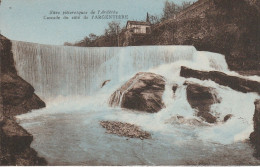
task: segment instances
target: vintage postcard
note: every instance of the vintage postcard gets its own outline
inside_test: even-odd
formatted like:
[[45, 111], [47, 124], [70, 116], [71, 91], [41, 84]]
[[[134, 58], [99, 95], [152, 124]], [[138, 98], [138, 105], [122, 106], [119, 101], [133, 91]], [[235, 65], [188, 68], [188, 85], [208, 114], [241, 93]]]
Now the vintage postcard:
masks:
[[55, 166], [125, 166], [142, 165], [147, 166], [226, 165], [260, 165], [260, 0], [255, 0], [0, 0], [0, 91], [0, 166], [40, 166], [44, 165]]

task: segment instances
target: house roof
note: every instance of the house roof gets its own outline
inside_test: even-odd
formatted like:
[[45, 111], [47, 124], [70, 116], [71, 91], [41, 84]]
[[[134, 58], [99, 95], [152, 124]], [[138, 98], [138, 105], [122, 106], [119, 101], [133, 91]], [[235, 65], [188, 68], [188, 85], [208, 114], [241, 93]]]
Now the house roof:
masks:
[[148, 22], [138, 21], [127, 21], [127, 24], [126, 25], [130, 24], [135, 25], [147, 25], [149, 26], [152, 25]]

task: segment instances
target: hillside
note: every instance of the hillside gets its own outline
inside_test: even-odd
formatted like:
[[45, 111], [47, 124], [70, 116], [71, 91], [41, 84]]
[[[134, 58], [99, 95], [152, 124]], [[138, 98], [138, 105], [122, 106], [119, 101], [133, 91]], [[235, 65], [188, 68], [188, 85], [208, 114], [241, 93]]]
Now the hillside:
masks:
[[[259, 1], [253, 0], [209, 0], [210, 4], [210, 8], [204, 11], [204, 16], [189, 17], [185, 17], [166, 21], [153, 27], [152, 33], [140, 40], [136, 41], [133, 45], [137, 46], [140, 45], [194, 45], [198, 50], [202, 50], [220, 53], [225, 55], [230, 69], [233, 70], [260, 70], [260, 9]], [[191, 11], [196, 13], [200, 8], [197, 10], [195, 9]]]

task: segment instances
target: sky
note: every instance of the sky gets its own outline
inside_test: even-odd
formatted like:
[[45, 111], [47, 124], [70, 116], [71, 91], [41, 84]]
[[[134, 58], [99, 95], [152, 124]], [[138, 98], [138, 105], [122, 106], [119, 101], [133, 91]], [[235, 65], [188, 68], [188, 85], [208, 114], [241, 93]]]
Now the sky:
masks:
[[[161, 14], [165, 0], [2, 0], [0, 7], [0, 30], [1, 34], [12, 40], [24, 41], [44, 44], [61, 45], [65, 42], [75, 42], [80, 40], [92, 33], [99, 35], [103, 34], [108, 22], [114, 21], [111, 19], [92, 19], [92, 16], [98, 15], [97, 11], [113, 12], [113, 11], [117, 12], [117, 15], [127, 15], [129, 18], [117, 19], [123, 27], [126, 24], [127, 20], [145, 20], [147, 12], [153, 15], [157, 15]], [[64, 11], [75, 12], [79, 11], [88, 13], [86, 14], [63, 14]], [[177, 3], [175, 4], [180, 4], [184, 1], [189, 1], [194, 2], [197, 0], [168, 0]], [[57, 17], [58, 15], [61, 19], [46, 19], [46, 17]], [[80, 19], [72, 19], [73, 16], [80, 16]], [[60, 12], [61, 13], [50, 14], [50, 11]], [[95, 14], [90, 14], [91, 10], [95, 12]], [[63, 19], [65, 15], [70, 19]], [[89, 19], [83, 19], [85, 15]]]

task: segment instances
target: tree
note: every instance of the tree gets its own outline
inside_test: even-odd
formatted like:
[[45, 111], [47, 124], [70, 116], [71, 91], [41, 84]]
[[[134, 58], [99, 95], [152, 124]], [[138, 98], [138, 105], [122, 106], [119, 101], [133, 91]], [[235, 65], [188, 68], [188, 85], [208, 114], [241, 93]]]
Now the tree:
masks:
[[183, 10], [187, 8], [193, 4], [189, 1], [187, 2], [188, 1], [184, 1], [181, 6], [180, 9], [181, 10]]
[[83, 41], [84, 41], [84, 45], [86, 46], [89, 46], [91, 42], [92, 42], [90, 38], [86, 36]]
[[170, 2], [167, 0], [167, 2], [166, 0], [164, 4], [163, 13], [162, 20], [168, 19], [174, 17], [174, 15], [175, 15], [183, 10], [187, 8], [191, 5], [193, 4], [189, 1], [184, 1], [180, 6], [174, 3], [175, 2]]
[[64, 46], [72, 46], [74, 45], [68, 42], [64, 42]]
[[172, 17], [179, 12], [179, 8], [174, 2], [170, 2], [167, 0], [166, 2], [165, 0], [163, 11], [163, 19], [168, 19]]
[[161, 19], [160, 16], [156, 15], [149, 15], [149, 19], [151, 24], [155, 24], [159, 23]]
[[93, 33], [91, 33], [90, 32], [89, 37], [88, 39], [92, 42], [94, 41], [99, 37]]
[[120, 22], [113, 21], [108, 23], [108, 28], [105, 29], [105, 36], [109, 36], [118, 34], [121, 30], [120, 26]]

